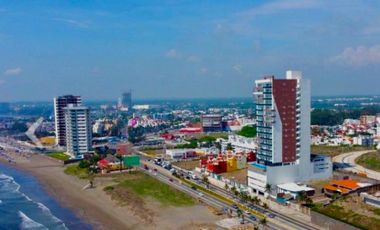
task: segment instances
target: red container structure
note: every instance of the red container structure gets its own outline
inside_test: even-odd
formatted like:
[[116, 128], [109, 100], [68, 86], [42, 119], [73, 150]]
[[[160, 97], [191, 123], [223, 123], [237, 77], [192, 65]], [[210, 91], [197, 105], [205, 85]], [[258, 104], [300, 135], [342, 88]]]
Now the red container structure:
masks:
[[251, 152], [248, 152], [247, 155], [247, 162], [252, 162], [256, 161], [256, 152], [255, 154], [252, 150]]
[[217, 174], [218, 174], [222, 173], [227, 172], [227, 161], [220, 155], [216, 158], [209, 158], [208, 162], [207, 163], [207, 171]]

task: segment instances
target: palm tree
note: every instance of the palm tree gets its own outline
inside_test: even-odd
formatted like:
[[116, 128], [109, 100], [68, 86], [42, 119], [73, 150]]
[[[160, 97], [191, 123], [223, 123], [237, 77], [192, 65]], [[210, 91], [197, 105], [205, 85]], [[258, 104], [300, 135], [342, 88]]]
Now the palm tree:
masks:
[[267, 221], [266, 217], [265, 217], [261, 219], [260, 222], [262, 225], [266, 225]]
[[271, 189], [272, 189], [270, 184], [266, 184], [265, 191], [266, 192], [270, 194], [271, 193]]
[[233, 194], [235, 194], [236, 190], [236, 187], [234, 186], [230, 189]]
[[267, 204], [268, 203], [263, 203], [263, 207], [264, 209], [268, 209], [269, 208]]
[[203, 184], [204, 182], [207, 188], [209, 187], [209, 180], [207, 176], [205, 175], [203, 175], [202, 178]]
[[256, 205], [260, 205], [260, 201], [261, 202], [259, 198], [256, 196], [255, 195], [252, 199], [252, 202]]
[[306, 200], [307, 196], [305, 192], [301, 192], [298, 196], [298, 198], [297, 196], [298, 201], [302, 203]]
[[228, 191], [229, 189], [229, 187], [227, 183], [226, 182], [224, 187], [226, 188], [224, 189]]
[[307, 206], [311, 206], [313, 204], [313, 200], [309, 197], [307, 197], [305, 201], [305, 202]]

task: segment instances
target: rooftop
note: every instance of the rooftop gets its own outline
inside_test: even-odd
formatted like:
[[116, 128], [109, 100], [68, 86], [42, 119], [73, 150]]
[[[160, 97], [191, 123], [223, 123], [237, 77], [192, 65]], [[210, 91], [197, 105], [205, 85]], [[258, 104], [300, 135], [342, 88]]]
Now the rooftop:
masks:
[[296, 193], [306, 191], [314, 191], [314, 188], [309, 187], [305, 185], [301, 185], [294, 183], [287, 183], [283, 184], [277, 185], [277, 187], [283, 190]]

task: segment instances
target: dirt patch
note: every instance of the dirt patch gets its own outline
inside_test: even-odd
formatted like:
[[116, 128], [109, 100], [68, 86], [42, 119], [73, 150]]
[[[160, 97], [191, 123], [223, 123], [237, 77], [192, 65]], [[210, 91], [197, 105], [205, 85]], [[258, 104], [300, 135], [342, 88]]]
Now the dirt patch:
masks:
[[187, 161], [183, 161], [175, 162], [172, 164], [180, 168], [187, 170], [193, 170], [197, 167], [199, 167], [200, 163], [200, 161], [198, 160], [191, 160]]
[[247, 185], [247, 170], [249, 169], [245, 168], [247, 169], [242, 169], [230, 172], [220, 174], [224, 177], [228, 179], [234, 180], [241, 184]]
[[114, 186], [108, 186], [103, 190], [105, 190], [107, 194], [111, 195], [111, 199], [116, 201], [119, 205], [124, 206], [128, 206], [130, 210], [131, 210], [133, 214], [139, 217], [148, 223], [153, 223], [154, 216], [155, 216], [154, 212], [147, 208], [144, 200], [132, 192], [118, 185]]

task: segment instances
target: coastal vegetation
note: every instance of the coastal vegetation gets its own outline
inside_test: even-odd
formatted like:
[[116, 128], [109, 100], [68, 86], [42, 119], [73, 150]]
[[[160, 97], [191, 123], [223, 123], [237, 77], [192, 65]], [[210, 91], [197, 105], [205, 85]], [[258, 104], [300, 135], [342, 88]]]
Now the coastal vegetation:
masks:
[[63, 152], [53, 152], [55, 153], [51, 153], [47, 154], [47, 156], [63, 161], [67, 160], [71, 157], [69, 156]]
[[352, 146], [346, 145], [336, 146], [316, 145], [312, 145], [311, 148], [311, 153], [316, 154], [321, 154], [333, 157], [341, 154], [356, 151], [370, 150], [373, 148], [361, 146]]
[[[157, 201], [163, 205], [175, 206], [177, 207], [195, 205], [195, 200], [191, 197], [180, 191], [175, 189], [168, 185], [159, 181], [156, 179], [142, 172], [135, 171], [127, 174], [123, 174], [115, 176], [115, 181], [118, 184], [114, 185], [105, 187], [104, 190], [112, 196], [112, 198], [123, 204], [127, 202], [131, 197], [146, 198], [150, 198]], [[128, 197], [122, 194], [129, 194]]]
[[65, 168], [64, 172], [69, 175], [75, 176], [81, 179], [85, 179], [89, 178], [89, 168], [87, 167], [80, 167], [80, 165], [78, 164], [73, 164], [75, 165], [70, 165]]
[[355, 160], [356, 163], [366, 168], [380, 172], [380, 151], [375, 151], [377, 152], [372, 152], [366, 153], [362, 155]]

